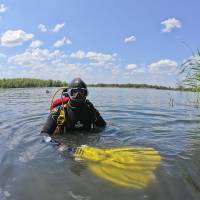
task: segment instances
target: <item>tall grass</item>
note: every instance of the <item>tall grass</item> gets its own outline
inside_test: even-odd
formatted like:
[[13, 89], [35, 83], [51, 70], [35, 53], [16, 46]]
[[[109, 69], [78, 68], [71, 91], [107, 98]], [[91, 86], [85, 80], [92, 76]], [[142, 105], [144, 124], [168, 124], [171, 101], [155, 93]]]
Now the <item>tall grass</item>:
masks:
[[196, 55], [194, 55], [183, 63], [182, 65], [182, 69], [180, 73], [183, 77], [182, 84], [187, 87], [191, 87], [196, 91], [200, 91], [200, 54], [199, 50], [198, 50]]

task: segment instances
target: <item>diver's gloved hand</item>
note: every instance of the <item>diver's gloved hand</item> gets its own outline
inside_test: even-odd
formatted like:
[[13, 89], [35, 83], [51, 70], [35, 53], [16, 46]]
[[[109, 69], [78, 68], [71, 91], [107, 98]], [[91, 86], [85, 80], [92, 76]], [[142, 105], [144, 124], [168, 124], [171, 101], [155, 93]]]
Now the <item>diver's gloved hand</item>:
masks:
[[65, 151], [69, 153], [73, 152], [74, 150], [74, 148], [70, 147], [69, 147], [54, 139], [47, 134], [46, 133], [43, 137], [43, 141], [46, 143], [47, 143], [57, 146], [59, 151], [61, 152], [65, 152]]
[[54, 139], [53, 139], [49, 136], [43, 136], [43, 141], [46, 143], [48, 143], [58, 146], [62, 144], [58, 141]]
[[45, 143], [49, 143], [51, 141], [51, 137], [49, 136], [43, 136], [43, 140]]

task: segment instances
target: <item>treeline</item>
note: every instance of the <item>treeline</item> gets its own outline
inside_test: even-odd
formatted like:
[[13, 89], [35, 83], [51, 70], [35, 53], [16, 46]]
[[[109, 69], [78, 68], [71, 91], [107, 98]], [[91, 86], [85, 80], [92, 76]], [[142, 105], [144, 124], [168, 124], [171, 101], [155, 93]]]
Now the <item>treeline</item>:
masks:
[[32, 78], [17, 78], [13, 79], [0, 79], [0, 88], [19, 88], [36, 87], [58, 87], [67, 86], [67, 83], [65, 82], [50, 80], [30, 79]]
[[[0, 88], [19, 88], [38, 87], [67, 87], [67, 83], [66, 82], [51, 80], [46, 80], [27, 78], [16, 78], [14, 79], [0, 79]], [[92, 87], [107, 87], [126, 88], [151, 88], [165, 90], [172, 90], [189, 91], [193, 91], [195, 92], [200, 91], [196, 88], [186, 88], [182, 86], [176, 87], [177, 88], [162, 86], [157, 85], [139, 84], [134, 84], [130, 83], [126, 84], [109, 84], [99, 83], [97, 84], [90, 84], [87, 86]]]
[[132, 83], [124, 84], [108, 84], [101, 83], [97, 84], [91, 84], [88, 86], [93, 87], [110, 87], [125, 88], [151, 88], [165, 90], [186, 90], [190, 91], [192, 89], [186, 89], [182, 87], [177, 87], [177, 88], [162, 86], [156, 85], [140, 84], [130, 84]]

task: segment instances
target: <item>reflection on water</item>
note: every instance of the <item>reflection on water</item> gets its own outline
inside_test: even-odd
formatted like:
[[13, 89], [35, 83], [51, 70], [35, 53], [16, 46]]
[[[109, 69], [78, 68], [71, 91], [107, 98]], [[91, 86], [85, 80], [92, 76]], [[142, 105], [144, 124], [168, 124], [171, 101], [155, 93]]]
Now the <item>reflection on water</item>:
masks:
[[[125, 187], [116, 183], [115, 181], [129, 180], [130, 174], [126, 171], [119, 171], [120, 166], [124, 166], [124, 162], [129, 156], [118, 153], [117, 162], [116, 159], [103, 159], [101, 163], [96, 162], [87, 159], [78, 161], [67, 151], [62, 152], [50, 145], [43, 143], [40, 135], [40, 131], [48, 115], [48, 107], [50, 102], [50, 98], [54, 90], [48, 87], [49, 94], [44, 87], [39, 89], [0, 89], [0, 200], [12, 199], [16, 200], [39, 199], [57, 200], [75, 199], [94, 200], [111, 199], [119, 200], [140, 199], [157, 199], [161, 200], [176, 199], [200, 199], [200, 120], [199, 109], [195, 103], [195, 94], [187, 92], [166, 91], [145, 89], [90, 88], [90, 99], [100, 111], [108, 123], [108, 126], [104, 129], [89, 133], [82, 132], [76, 133], [70, 133], [62, 137], [57, 136], [60, 141], [68, 146], [77, 147], [83, 144], [100, 149], [104, 147], [110, 148], [114, 147], [145, 148], [152, 148], [159, 152], [162, 159], [153, 172], [153, 178], [146, 187], [139, 188]], [[141, 167], [147, 166], [148, 162], [141, 164], [142, 156], [138, 153], [131, 156], [130, 161], [136, 154]], [[173, 99], [173, 106], [171, 106], [170, 99]], [[138, 182], [142, 180], [140, 176]]]

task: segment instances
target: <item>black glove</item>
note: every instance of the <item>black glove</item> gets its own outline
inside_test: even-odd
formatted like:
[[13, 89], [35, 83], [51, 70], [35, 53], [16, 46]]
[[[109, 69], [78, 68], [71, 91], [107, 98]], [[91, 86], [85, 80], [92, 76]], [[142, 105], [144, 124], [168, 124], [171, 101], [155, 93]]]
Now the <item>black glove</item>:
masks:
[[62, 144], [60, 142], [54, 139], [49, 136], [43, 136], [43, 140], [45, 143], [49, 143], [57, 146], [60, 146]]

